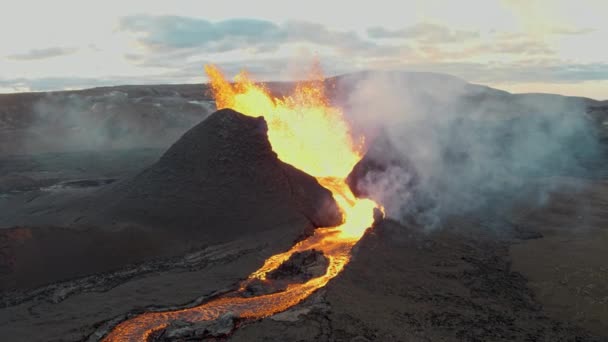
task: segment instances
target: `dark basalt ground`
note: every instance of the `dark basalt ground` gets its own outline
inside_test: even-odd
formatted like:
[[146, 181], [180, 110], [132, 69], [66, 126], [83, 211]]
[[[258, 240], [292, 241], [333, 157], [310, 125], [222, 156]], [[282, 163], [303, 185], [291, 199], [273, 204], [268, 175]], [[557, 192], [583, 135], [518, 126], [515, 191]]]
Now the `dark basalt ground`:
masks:
[[267, 278], [274, 280], [285, 280], [285, 279], [297, 282], [304, 282], [312, 278], [324, 275], [329, 264], [329, 260], [324, 256], [322, 252], [313, 249], [301, 252], [297, 252], [290, 256], [290, 258], [282, 264], [275, 270], [267, 274]]
[[329, 261], [325, 255], [320, 251], [313, 249], [300, 252], [296, 252], [287, 260], [276, 269], [268, 273], [265, 280], [256, 279], [249, 281], [245, 288], [244, 296], [249, 297], [258, 296], [283, 291], [291, 284], [298, 283], [303, 283], [313, 278], [321, 276], [326, 273]]
[[605, 341], [605, 334], [590, 332], [573, 323], [550, 316], [528, 285], [526, 278], [512, 268], [509, 247], [514, 241], [501, 239], [479, 232], [473, 234], [451, 231], [424, 233], [415, 227], [406, 227], [385, 220], [361, 241], [353, 258], [343, 273], [315, 296], [292, 310], [239, 328], [231, 337], [232, 341], [277, 340], [296, 341]]
[[[226, 112], [211, 125], [198, 126], [160, 158], [163, 149], [81, 152], [0, 157], [0, 331], [1, 341], [97, 341], [116, 323], [134, 314], [196, 305], [218, 294], [233, 290], [271, 254], [286, 250], [314, 225], [333, 222], [333, 215], [316, 215], [320, 198], [328, 196], [313, 179], [278, 161], [268, 148], [262, 121]], [[608, 190], [604, 161], [598, 159], [588, 167], [598, 171], [594, 177], [573, 175], [562, 178], [564, 186], [551, 193], [543, 207], [521, 205], [500, 214], [492, 212], [446, 217], [437, 229], [428, 231], [413, 218], [406, 224], [383, 220], [355, 247], [352, 260], [338, 277], [311, 297], [287, 311], [255, 322], [245, 322], [229, 315], [217, 321], [193, 325], [177, 322], [156, 337], [162, 341], [213, 339], [245, 341], [608, 341], [608, 268], [607, 264]], [[167, 106], [174, 91], [183, 98], [174, 103], [204, 100], [193, 85], [113, 89], [129, 94], [124, 108], [139, 108], [134, 115], [145, 114], [159, 96]], [[12, 117], [29, 118], [18, 111], [37, 95], [2, 97], [0, 115], [11, 114], [7, 120], [0, 119], [0, 129], [12, 132], [1, 139], [17, 144], [13, 136], [29, 125]], [[503, 99], [505, 108], [517, 105], [506, 93], [465, 84], [476, 92], [464, 99], [476, 106], [490, 96]], [[324, 262], [322, 258], [303, 255], [282, 274], [289, 276]], [[378, 156], [369, 155], [355, 171], [383, 170], [387, 149], [381, 148]], [[606, 103], [594, 102], [587, 113], [601, 126], [606, 115]], [[48, 188], [103, 179], [119, 179], [111, 184], [54, 190]], [[228, 219], [232, 225], [190, 235], [198, 227]], [[110, 89], [98, 89], [77, 93], [98, 100]], [[154, 136], [166, 122], [164, 117], [143, 133]], [[387, 164], [410, 171], [410, 165], [390, 157]], [[230, 152], [231, 144], [258, 151], [254, 153]], [[223, 197], [227, 187], [247, 197]], [[121, 126], [118, 114], [110, 120], [111, 131]], [[202, 133], [215, 136], [214, 142], [196, 138]], [[11, 154], [11, 147], [3, 143], [0, 154]], [[252, 208], [232, 218], [237, 208]], [[179, 186], [174, 182], [185, 177], [188, 181]], [[206, 186], [215, 176], [217, 187]], [[155, 117], [162, 118], [164, 111], [153, 111]], [[181, 134], [191, 126], [175, 129]], [[27, 151], [21, 144], [15, 153]], [[248, 132], [236, 129], [243, 123]]]

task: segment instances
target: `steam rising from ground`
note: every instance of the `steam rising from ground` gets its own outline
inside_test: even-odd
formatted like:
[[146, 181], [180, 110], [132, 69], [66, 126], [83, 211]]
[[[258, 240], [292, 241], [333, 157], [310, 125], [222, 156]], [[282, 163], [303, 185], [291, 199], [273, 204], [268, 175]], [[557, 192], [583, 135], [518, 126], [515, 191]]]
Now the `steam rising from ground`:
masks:
[[387, 160], [387, 154], [395, 154], [408, 166], [392, 165], [384, 169], [369, 172], [357, 185], [385, 206], [387, 215], [403, 221], [413, 218], [428, 227], [435, 227], [444, 216], [479, 210], [507, 209], [518, 198], [524, 198], [538, 204], [544, 201], [548, 192], [559, 186], [558, 176], [584, 172], [583, 163], [597, 156], [598, 146], [592, 122], [585, 113], [585, 100], [551, 95], [515, 95], [481, 86], [472, 85], [454, 77], [425, 73], [374, 73], [354, 74], [339, 81], [337, 87], [340, 93], [349, 93], [342, 101], [356, 127], [372, 137], [381, 137], [373, 142], [368, 157]]

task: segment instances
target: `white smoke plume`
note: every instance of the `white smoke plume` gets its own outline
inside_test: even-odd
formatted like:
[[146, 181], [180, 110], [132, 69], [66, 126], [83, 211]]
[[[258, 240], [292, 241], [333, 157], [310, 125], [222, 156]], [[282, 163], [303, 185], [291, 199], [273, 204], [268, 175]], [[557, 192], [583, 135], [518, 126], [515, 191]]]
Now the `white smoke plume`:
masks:
[[[372, 148], [367, 157], [375, 160], [402, 159], [407, 162], [400, 166], [391, 166], [369, 171], [356, 185], [366, 193], [385, 205], [388, 216], [403, 221], [413, 219], [428, 227], [435, 227], [447, 215], [462, 214], [474, 211], [485, 212], [504, 209], [522, 199], [534, 204], [540, 204], [559, 183], [560, 177], [589, 173], [585, 163], [598, 155], [598, 144], [595, 134], [596, 127], [586, 113], [587, 103], [585, 99], [539, 94], [516, 95], [482, 86], [473, 85], [452, 76], [425, 73], [368, 72], [337, 79], [338, 102], [344, 107], [356, 130], [362, 131], [373, 140], [388, 140], [389, 148]], [[389, 158], [387, 154], [397, 155]]]

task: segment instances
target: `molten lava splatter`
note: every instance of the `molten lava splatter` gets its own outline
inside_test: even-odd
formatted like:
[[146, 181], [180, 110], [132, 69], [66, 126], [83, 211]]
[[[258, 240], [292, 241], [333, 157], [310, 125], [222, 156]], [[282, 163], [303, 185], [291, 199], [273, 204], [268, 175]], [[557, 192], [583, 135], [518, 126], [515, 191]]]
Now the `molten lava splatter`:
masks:
[[[244, 72], [237, 76], [234, 83], [229, 83], [215, 66], [206, 66], [206, 71], [210, 79], [216, 102], [217, 109], [230, 108], [249, 116], [263, 116], [268, 124], [268, 138], [279, 159], [317, 178], [320, 184], [331, 191], [343, 214], [343, 223], [336, 227], [316, 229], [314, 235], [300, 242], [288, 251], [271, 257], [241, 285], [239, 290], [196, 307], [168, 312], [152, 312], [143, 314], [121, 323], [105, 337], [104, 341], [144, 341], [155, 331], [162, 330], [175, 320], [192, 322], [217, 319], [228, 311], [244, 319], [259, 319], [285, 310], [295, 305], [326, 284], [341, 272], [350, 259], [351, 249], [373, 223], [373, 211], [378, 205], [371, 200], [356, 198], [344, 180], [362, 155], [362, 144], [355, 142], [340, 109], [330, 105], [325, 95], [322, 74], [316, 69], [309, 81], [300, 83], [291, 96], [274, 99], [263, 86], [253, 83]], [[322, 251], [329, 260], [329, 265], [325, 274], [302, 283], [290, 284], [285, 291], [245, 298], [242, 294], [249, 283], [256, 280], [265, 280], [267, 273], [277, 268], [295, 252], [314, 249]]]

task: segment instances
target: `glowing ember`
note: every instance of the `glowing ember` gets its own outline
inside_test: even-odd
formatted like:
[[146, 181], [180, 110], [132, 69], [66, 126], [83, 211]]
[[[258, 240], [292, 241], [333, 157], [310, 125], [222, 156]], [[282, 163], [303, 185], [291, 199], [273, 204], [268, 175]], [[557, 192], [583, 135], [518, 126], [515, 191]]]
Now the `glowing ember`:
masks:
[[[243, 72], [237, 76], [234, 84], [229, 83], [215, 66], [205, 66], [209, 77], [218, 109], [231, 108], [248, 116], [263, 116], [268, 124], [268, 137], [273, 149], [281, 160], [317, 178], [320, 184], [331, 191], [343, 214], [343, 223], [337, 227], [317, 229], [313, 235], [297, 244], [289, 251], [271, 257], [243, 283], [238, 291], [193, 308], [166, 312], [145, 313], [120, 324], [106, 337], [104, 341], [143, 341], [154, 332], [166, 328], [174, 319], [192, 322], [216, 319], [229, 311], [241, 318], [259, 319], [285, 310], [306, 298], [341, 272], [350, 259], [351, 248], [362, 237], [365, 230], [373, 224], [373, 211], [378, 205], [370, 200], [356, 198], [344, 180], [362, 155], [362, 143], [355, 143], [340, 110], [330, 105], [325, 96], [321, 73], [317, 71], [312, 75], [311, 81], [300, 83], [290, 97], [273, 98], [263, 86], [254, 84]], [[249, 283], [257, 279], [265, 280], [267, 273], [277, 268], [295, 252], [314, 249], [322, 251], [330, 262], [325, 274], [302, 283], [290, 284], [285, 291], [253, 297], [243, 297], [242, 293]]]

